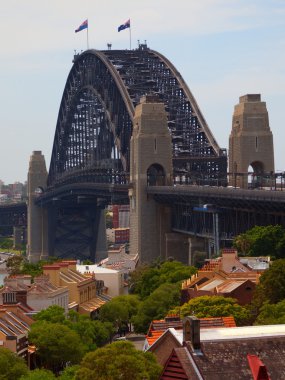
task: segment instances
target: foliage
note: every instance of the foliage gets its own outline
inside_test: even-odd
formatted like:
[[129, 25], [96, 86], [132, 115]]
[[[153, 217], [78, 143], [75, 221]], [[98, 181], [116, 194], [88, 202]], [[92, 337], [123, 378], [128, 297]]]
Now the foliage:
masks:
[[3, 380], [15, 380], [20, 379], [21, 376], [24, 375], [28, 373], [28, 368], [23, 359], [19, 357], [8, 349], [0, 347], [0, 379]]
[[121, 329], [123, 327], [127, 326], [132, 320], [133, 316], [137, 314], [140, 301], [136, 295], [124, 295], [115, 297], [110, 301], [101, 307], [99, 314], [100, 321], [107, 321], [112, 323], [117, 329]]
[[136, 332], [140, 332], [145, 333], [147, 330], [150, 322], [154, 319], [159, 319], [164, 318], [167, 313], [169, 309], [179, 305], [180, 297], [180, 284], [171, 284], [167, 283], [162, 285], [158, 288], [147, 298], [139, 304], [138, 313], [132, 319]]
[[44, 309], [37, 313], [33, 318], [37, 321], [44, 321], [52, 323], [62, 323], [66, 320], [65, 315], [64, 308], [61, 307], [57, 305], [53, 305], [45, 309]]
[[237, 236], [234, 240], [233, 245], [237, 248], [240, 253], [244, 255], [255, 256], [272, 256], [276, 258], [285, 258], [285, 231], [283, 227], [279, 225], [271, 225], [267, 226], [256, 226], [244, 233]]
[[248, 320], [250, 316], [248, 310], [244, 307], [240, 306], [235, 299], [221, 296], [200, 296], [192, 299], [188, 302], [170, 311], [170, 313], [180, 314], [181, 319], [186, 316], [193, 315], [199, 318], [216, 317], [233, 316], [235, 320], [237, 325], [242, 325]]
[[139, 267], [138, 269], [131, 273], [130, 284], [133, 293], [137, 294], [143, 299], [150, 295], [151, 293], [161, 285], [167, 283], [176, 283], [188, 278], [195, 273], [196, 273], [197, 269], [193, 267], [185, 265], [180, 262], [176, 261], [167, 261], [160, 264], [153, 266], [147, 266]]
[[0, 248], [3, 249], [12, 249], [13, 247], [13, 239], [9, 238], [0, 238]]
[[285, 324], [285, 298], [284, 300], [279, 302], [276, 304], [270, 304], [267, 302], [261, 307], [260, 312], [256, 321], [255, 324], [259, 325], [272, 324]]
[[81, 367], [78, 365], [72, 365], [74, 366], [69, 366], [64, 369], [61, 373], [59, 378], [57, 379], [62, 380], [73, 380], [75, 379], [75, 375], [78, 370]]
[[76, 364], [80, 361], [84, 353], [84, 347], [77, 333], [66, 326], [58, 323], [52, 323], [44, 321], [39, 321], [32, 324], [29, 334], [29, 341], [37, 347], [37, 354], [41, 360], [41, 364], [47, 369], [51, 370], [55, 373], [57, 373], [65, 367], [67, 363]]
[[65, 323], [68, 327], [75, 331], [80, 337], [85, 346], [88, 351], [93, 350], [101, 346], [110, 340], [110, 336], [115, 332], [111, 323], [92, 320], [86, 315], [81, 315], [73, 311], [69, 311], [68, 318]]
[[6, 266], [8, 272], [12, 275], [16, 275], [21, 274], [21, 271], [24, 259], [22, 255], [18, 255], [16, 254], [12, 256], [11, 256], [7, 259]]
[[21, 377], [20, 380], [56, 380], [56, 378], [54, 374], [51, 371], [43, 369], [36, 369], [32, 371], [29, 371], [29, 373]]
[[63, 324], [69, 328], [77, 333], [80, 338], [82, 343], [85, 347], [85, 351], [96, 349], [97, 346], [101, 346], [109, 340], [114, 331], [111, 323], [91, 320], [88, 315], [81, 315], [74, 311], [69, 311], [67, 318], [65, 315], [64, 309], [57, 305], [53, 305], [48, 308], [39, 312], [34, 318], [37, 321], [46, 321], [46, 322]]
[[33, 278], [42, 274], [43, 272], [42, 266], [42, 262], [35, 263], [31, 263], [26, 261], [24, 261], [21, 269], [21, 273], [24, 274], [31, 275], [32, 277]]
[[255, 299], [259, 297], [260, 299], [260, 304], [266, 300], [272, 303], [276, 303], [285, 299], [285, 259], [280, 259], [273, 262], [269, 268], [261, 275], [259, 283], [256, 290]]
[[128, 380], [148, 380], [154, 380], [158, 379], [162, 368], [157, 363], [155, 357], [150, 353], [146, 353], [136, 350], [132, 343], [125, 341], [119, 341], [121, 342], [116, 342], [92, 352], [86, 354], [81, 363], [81, 367], [76, 374], [75, 379], [80, 380], [117, 380], [121, 379]]

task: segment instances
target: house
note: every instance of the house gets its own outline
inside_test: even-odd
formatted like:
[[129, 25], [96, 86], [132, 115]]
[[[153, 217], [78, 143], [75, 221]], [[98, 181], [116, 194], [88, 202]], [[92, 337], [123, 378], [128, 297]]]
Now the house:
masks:
[[49, 265], [43, 265], [43, 271], [44, 275], [48, 276], [51, 283], [58, 287], [67, 287], [69, 294], [69, 302], [68, 309], [77, 311], [83, 314], [87, 314], [93, 317], [97, 314], [100, 307], [106, 303], [110, 298], [104, 295], [102, 291], [104, 287], [103, 281], [96, 280], [94, 275], [88, 276], [81, 273], [76, 269], [77, 262], [74, 260], [68, 260], [59, 262]]
[[179, 347], [174, 347], [167, 360], [160, 378], [162, 380], [174, 379], [209, 380], [227, 380], [231, 379], [240, 380], [246, 380], [285, 379], [285, 325], [268, 325], [258, 326], [236, 327], [228, 329], [223, 328], [201, 329], [199, 320], [194, 317], [186, 317], [183, 321], [183, 333], [176, 337], [183, 344]]
[[[169, 316], [162, 320], [155, 320], [151, 322], [146, 338], [144, 347], [144, 351], [152, 352], [156, 357], [158, 362], [163, 366], [174, 348], [181, 347], [183, 343], [182, 339], [183, 323], [179, 316]], [[200, 318], [200, 325], [201, 329], [224, 328], [236, 327], [234, 318], [232, 316], [228, 317], [220, 317]]]
[[34, 278], [34, 283], [31, 282], [31, 276], [27, 275], [15, 275], [4, 278], [4, 287], [0, 291], [0, 303], [5, 304], [3, 305], [20, 303], [30, 309], [30, 312], [35, 313], [56, 304], [64, 309], [66, 313], [68, 310], [69, 296], [67, 287], [59, 287], [52, 284], [49, 280], [48, 276], [39, 276]]
[[78, 272], [88, 277], [92, 276], [99, 280], [103, 281], [106, 288], [106, 292], [108, 296], [113, 297], [124, 294], [124, 274], [122, 270], [118, 270], [104, 267], [105, 266], [91, 265], [79, 265], [77, 264], [76, 268]]
[[9, 305], [0, 305], [0, 347], [6, 348], [10, 350], [19, 356], [27, 360], [28, 356], [28, 333], [33, 320], [25, 314], [30, 311], [21, 305], [13, 304]]
[[240, 305], [245, 305], [251, 302], [256, 285], [259, 281], [260, 273], [251, 270], [243, 264], [240, 261], [237, 255], [237, 251], [232, 249], [224, 249], [221, 257], [207, 261], [198, 273], [194, 275], [189, 279], [185, 280], [182, 284], [181, 299], [182, 303], [188, 302], [190, 299], [201, 296], [208, 295], [215, 295], [235, 298]]

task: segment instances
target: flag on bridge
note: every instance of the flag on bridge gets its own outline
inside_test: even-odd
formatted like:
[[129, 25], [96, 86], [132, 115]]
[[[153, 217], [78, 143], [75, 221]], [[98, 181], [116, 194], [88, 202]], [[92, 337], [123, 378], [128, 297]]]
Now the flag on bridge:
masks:
[[130, 28], [130, 20], [129, 18], [126, 22], [118, 27], [118, 32], [119, 32], [125, 29]]
[[75, 30], [75, 34], [76, 33], [84, 29], [88, 29], [88, 19], [87, 19]]

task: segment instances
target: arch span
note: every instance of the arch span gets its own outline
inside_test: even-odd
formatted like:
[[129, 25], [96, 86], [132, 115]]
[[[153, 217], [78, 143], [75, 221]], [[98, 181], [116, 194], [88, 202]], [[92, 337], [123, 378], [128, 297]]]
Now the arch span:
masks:
[[134, 50], [109, 50], [105, 51], [89, 50], [75, 56], [73, 65], [67, 79], [59, 110], [51, 159], [48, 182], [49, 187], [55, 184], [64, 176], [80, 169], [92, 168], [96, 170], [106, 169], [116, 172], [129, 172], [130, 164], [129, 160], [130, 142], [132, 131], [132, 123], [135, 107], [142, 96], [148, 93], [156, 93], [164, 104], [168, 113], [168, 125], [172, 135], [173, 167], [175, 172], [184, 172], [203, 175], [208, 178], [212, 178], [223, 172], [226, 176], [227, 160], [225, 150], [220, 149], [203, 116], [194, 97], [178, 71], [163, 55], [150, 49], [143, 44]]

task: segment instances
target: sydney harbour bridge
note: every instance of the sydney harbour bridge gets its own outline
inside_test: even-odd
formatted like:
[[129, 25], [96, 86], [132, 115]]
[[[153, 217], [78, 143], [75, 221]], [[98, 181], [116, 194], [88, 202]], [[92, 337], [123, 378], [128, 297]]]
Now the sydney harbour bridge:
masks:
[[[259, 194], [245, 190], [225, 189], [228, 179], [226, 149], [220, 148], [205, 120], [193, 95], [180, 74], [169, 60], [161, 54], [148, 48], [146, 44], [140, 44], [136, 50], [88, 50], [74, 56], [73, 65], [67, 79], [59, 110], [48, 176], [30, 189], [32, 206], [46, 211], [40, 218], [47, 218], [44, 229], [48, 237], [45, 242], [41, 240], [38, 244], [45, 252], [38, 253], [38, 259], [47, 255], [63, 257], [90, 258], [98, 261], [99, 228], [103, 210], [108, 203], [129, 203], [129, 190], [135, 185], [130, 180], [131, 155], [130, 148], [135, 110], [143, 95], [149, 94], [164, 106], [167, 116], [167, 125], [171, 136], [172, 164], [171, 182], [163, 188], [151, 182], [150, 177], [164, 174], [148, 172], [148, 186], [145, 191], [158, 203], [165, 204], [171, 209], [172, 229], [185, 234], [202, 237], [217, 234], [229, 238], [257, 224], [264, 225], [271, 223], [285, 225], [285, 194], [278, 191], [278, 196], [261, 190]], [[4, 207], [0, 211], [0, 225], [5, 220], [15, 225], [21, 224], [17, 215], [25, 219], [22, 204], [19, 213]], [[216, 205], [205, 210], [198, 209], [201, 204]], [[215, 222], [219, 217], [219, 231]], [[174, 186], [177, 181], [183, 186]], [[204, 185], [203, 189], [196, 185]]]

